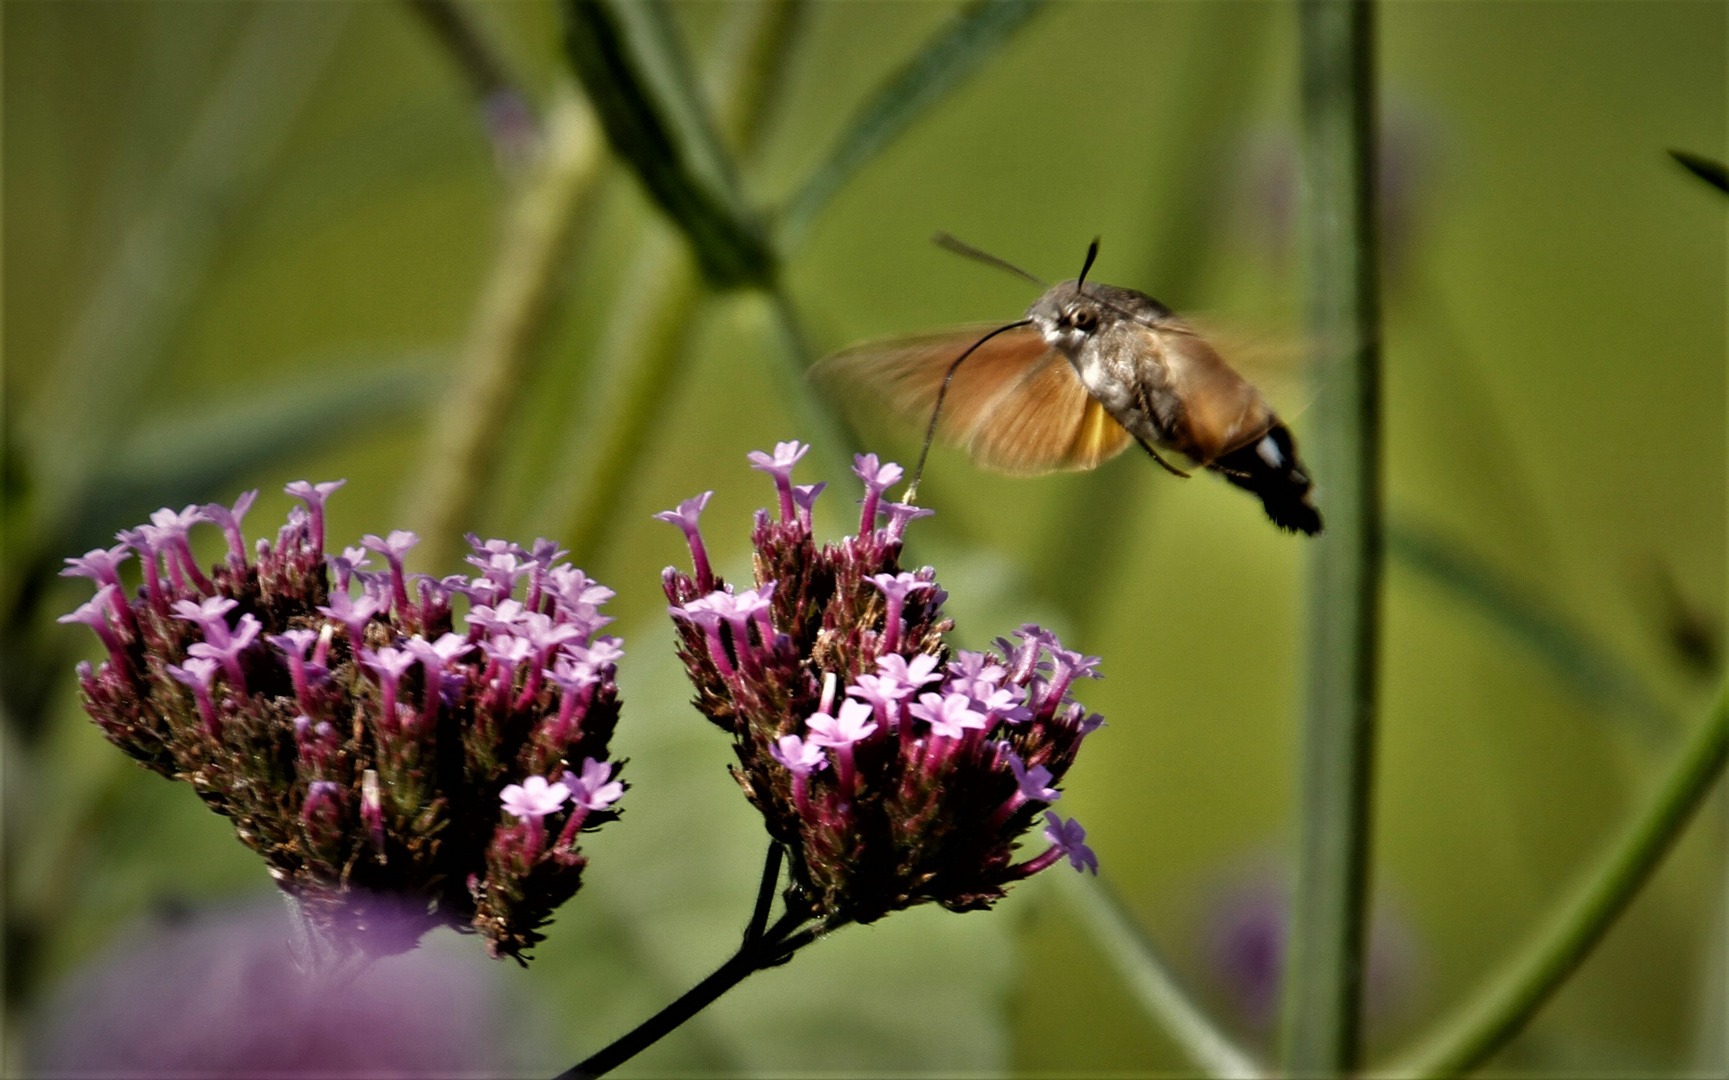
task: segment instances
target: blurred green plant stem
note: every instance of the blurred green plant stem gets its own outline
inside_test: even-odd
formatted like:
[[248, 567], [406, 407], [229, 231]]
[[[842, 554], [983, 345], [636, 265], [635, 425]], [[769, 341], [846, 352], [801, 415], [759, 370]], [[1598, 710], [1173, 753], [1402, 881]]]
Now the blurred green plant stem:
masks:
[[568, 253], [570, 238], [594, 190], [604, 162], [603, 145], [586, 104], [570, 88], [560, 86], [549, 105], [538, 149], [506, 211], [496, 252], [450, 383], [430, 422], [427, 445], [410, 505], [410, 514], [425, 547], [419, 556], [426, 565], [440, 570], [455, 559], [457, 537], [474, 522], [479, 497], [494, 472], [508, 422], [518, 402], [530, 356], [543, 335], [559, 269]]
[[1221, 1029], [1195, 999], [1145, 932], [1106, 878], [1066, 875], [1058, 878], [1059, 886], [1091, 935], [1101, 954], [1111, 963], [1143, 1012], [1155, 1021], [1206, 1075], [1224, 1080], [1247, 1080], [1268, 1075], [1268, 1068]]
[[1708, 714], [1687, 741], [1668, 775], [1587, 877], [1539, 928], [1526, 948], [1412, 1050], [1381, 1070], [1388, 1076], [1449, 1077], [1470, 1073], [1513, 1039], [1555, 991], [1573, 974], [1651, 877], [1718, 780], [1729, 757], [1729, 684], [1724, 684]]
[[1283, 985], [1282, 1068], [1291, 1075], [1338, 1075], [1354, 1071], [1358, 1061], [1371, 833], [1381, 567], [1379, 319], [1374, 201], [1375, 124], [1374, 7], [1368, 0], [1304, 0], [1298, 7], [1302, 122], [1300, 201], [1309, 328], [1316, 348], [1311, 373], [1316, 390], [1308, 446], [1316, 475], [1325, 478], [1326, 533], [1313, 542], [1308, 574], [1308, 694], [1302, 748], [1296, 879]]

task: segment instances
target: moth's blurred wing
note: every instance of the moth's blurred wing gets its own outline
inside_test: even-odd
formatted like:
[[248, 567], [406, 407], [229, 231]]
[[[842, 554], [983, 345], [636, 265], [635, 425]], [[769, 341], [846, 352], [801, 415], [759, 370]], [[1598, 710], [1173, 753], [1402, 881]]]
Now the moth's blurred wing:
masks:
[[[977, 348], [957, 370], [944, 399], [937, 434], [947, 442], [967, 448], [975, 461], [989, 469], [1026, 474], [1062, 469], [1090, 468], [1121, 450], [1129, 437], [1088, 395], [1070, 365], [1050, 348], [1036, 329], [1027, 326], [1003, 332]], [[820, 362], [813, 373], [818, 380], [883, 402], [891, 412], [921, 424], [927, 422], [949, 369], [968, 347], [999, 327], [981, 325], [857, 346]]]
[[1043, 355], [1036, 366], [995, 398], [966, 444], [974, 460], [987, 467], [1016, 474], [1035, 474], [1056, 470], [1088, 470], [1122, 451], [1130, 442], [1130, 434], [1088, 393], [1070, 363], [1053, 349]]
[[1150, 346], [1163, 361], [1170, 389], [1182, 406], [1178, 436], [1186, 436], [1186, 444], [1175, 447], [1199, 461], [1208, 463], [1261, 437], [1278, 419], [1256, 389], [1222, 359], [1207, 340], [1175, 320], [1168, 327], [1143, 331], [1151, 337]]

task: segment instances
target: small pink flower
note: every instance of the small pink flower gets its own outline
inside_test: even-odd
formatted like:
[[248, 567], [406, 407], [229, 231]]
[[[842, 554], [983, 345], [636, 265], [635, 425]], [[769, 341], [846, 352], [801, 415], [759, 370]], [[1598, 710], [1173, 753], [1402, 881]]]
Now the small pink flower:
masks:
[[500, 801], [505, 811], [520, 819], [538, 819], [555, 812], [567, 801], [571, 794], [570, 788], [563, 782], [549, 783], [544, 777], [536, 775], [526, 778], [522, 784], [507, 785], [500, 793]]

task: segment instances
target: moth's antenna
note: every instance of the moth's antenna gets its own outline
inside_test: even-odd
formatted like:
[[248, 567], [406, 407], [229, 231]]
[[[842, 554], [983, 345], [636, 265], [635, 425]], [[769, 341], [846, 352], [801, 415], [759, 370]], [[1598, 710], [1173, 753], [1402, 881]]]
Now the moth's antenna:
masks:
[[1005, 260], [973, 247], [945, 232], [939, 231], [933, 235], [933, 242], [938, 246], [948, 251], [1001, 269], [1021, 277], [1043, 288], [1048, 288], [1048, 284], [1036, 276]]
[[1100, 237], [1095, 237], [1090, 244], [1087, 253], [1082, 269], [1076, 284], [1077, 294], [1083, 288], [1088, 274], [1096, 259], [1100, 244]]
[[967, 348], [948, 368], [936, 399], [916, 468], [904, 498], [908, 504], [914, 503], [925, 463], [933, 440], [943, 403], [950, 385], [960, 365], [979, 348], [993, 338], [1008, 331], [1031, 325], [1031, 319], [1026, 319], [1002, 326], [990, 332]]

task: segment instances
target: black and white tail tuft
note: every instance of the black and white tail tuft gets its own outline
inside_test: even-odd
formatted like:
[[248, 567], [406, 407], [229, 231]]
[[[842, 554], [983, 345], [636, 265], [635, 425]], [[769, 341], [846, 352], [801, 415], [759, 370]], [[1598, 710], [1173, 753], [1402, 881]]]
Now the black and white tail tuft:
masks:
[[1233, 484], [1258, 495], [1271, 521], [1285, 530], [1314, 535], [1322, 532], [1322, 522], [1318, 510], [1308, 501], [1311, 481], [1298, 458], [1292, 436], [1282, 424], [1277, 424], [1255, 442], [1224, 455], [1211, 465]]

